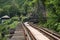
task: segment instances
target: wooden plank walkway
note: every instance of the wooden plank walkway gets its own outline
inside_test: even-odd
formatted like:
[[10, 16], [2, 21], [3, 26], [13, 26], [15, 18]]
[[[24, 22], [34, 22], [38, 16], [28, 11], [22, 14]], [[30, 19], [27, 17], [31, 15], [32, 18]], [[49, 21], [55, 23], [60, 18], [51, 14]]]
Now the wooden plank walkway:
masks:
[[13, 35], [11, 39], [7, 39], [10, 40], [25, 40], [25, 38], [22, 26], [23, 25], [19, 24], [18, 25], [16, 28], [15, 34]]

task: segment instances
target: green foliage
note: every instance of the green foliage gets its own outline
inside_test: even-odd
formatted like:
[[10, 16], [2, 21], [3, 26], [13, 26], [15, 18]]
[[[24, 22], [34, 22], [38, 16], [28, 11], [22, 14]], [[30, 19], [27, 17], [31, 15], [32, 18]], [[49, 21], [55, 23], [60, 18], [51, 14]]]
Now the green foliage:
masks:
[[[17, 17], [13, 17], [10, 19], [6, 20], [2, 23], [0, 25], [0, 40], [7, 40], [7, 36], [6, 35], [10, 34], [9, 33], [9, 29], [15, 29], [18, 23], [18, 19], [20, 19], [16, 16]], [[3, 33], [3, 31], [5, 35], [3, 38], [1, 34]]]
[[1, 4], [0, 7], [0, 17], [4, 16], [5, 15], [9, 15], [10, 17], [17, 16], [15, 15], [21, 16], [21, 14], [25, 16], [29, 13], [34, 11], [35, 10], [34, 7], [36, 7], [37, 0], [1, 0], [0, 3]]
[[13, 23], [8, 26], [13, 29], [16, 28], [16, 27], [18, 23], [19, 22], [15, 21]]
[[59, 3], [60, 0], [48, 0], [44, 1], [46, 7], [47, 13], [47, 23], [44, 24], [44, 26], [46, 26], [48, 28], [53, 30], [57, 32], [60, 32], [60, 20], [59, 22], [60, 18], [60, 1]]

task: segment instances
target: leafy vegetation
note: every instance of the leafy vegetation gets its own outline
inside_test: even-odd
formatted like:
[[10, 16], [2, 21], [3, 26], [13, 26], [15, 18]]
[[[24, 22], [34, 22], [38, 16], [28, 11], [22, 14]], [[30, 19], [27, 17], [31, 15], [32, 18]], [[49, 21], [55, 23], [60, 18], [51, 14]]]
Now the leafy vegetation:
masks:
[[[39, 0], [41, 1], [38, 0], [37, 3], [38, 1], [37, 6], [38, 8], [36, 9], [38, 9], [36, 13], [37, 14], [38, 12], [39, 16], [39, 21], [40, 19], [39, 25], [41, 25], [48, 28], [53, 30], [59, 33], [60, 33], [60, 20], [59, 22], [60, 18], [60, 5], [59, 0], [55, 1], [57, 0]], [[36, 2], [35, 1], [35, 3], [36, 3]]]
[[[5, 36], [9, 34], [9, 32], [10, 29], [15, 29], [18, 23], [18, 17], [13, 17], [13, 18], [6, 20], [2, 23], [0, 25], [0, 40], [7, 40], [7, 36]], [[1, 34], [4, 33], [4, 36]]]
[[46, 0], [42, 3], [44, 3], [46, 10], [46, 15], [47, 21], [44, 25], [44, 26], [57, 32], [60, 32], [60, 20], [59, 22], [60, 18], [60, 5], [59, 0]]

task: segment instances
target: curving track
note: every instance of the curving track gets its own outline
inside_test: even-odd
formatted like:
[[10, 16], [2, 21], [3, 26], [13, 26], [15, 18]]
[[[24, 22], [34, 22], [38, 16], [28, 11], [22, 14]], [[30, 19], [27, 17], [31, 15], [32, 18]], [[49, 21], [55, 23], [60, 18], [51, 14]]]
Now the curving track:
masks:
[[51, 40], [60, 40], [60, 35], [53, 32], [45, 28], [40, 27], [36, 27], [38, 26], [32, 23], [29, 23], [30, 25], [31, 26], [39, 31]]
[[19, 25], [17, 26], [15, 32], [12, 37], [11, 39], [7, 39], [10, 40], [60, 40], [60, 36], [47, 30], [44, 28], [40, 28], [33, 24], [26, 22], [24, 23], [17, 24]]
[[26, 22], [24, 24], [30, 31], [35, 38], [37, 40], [51, 40], [49, 38], [44, 35], [39, 31], [36, 29], [32, 27]]

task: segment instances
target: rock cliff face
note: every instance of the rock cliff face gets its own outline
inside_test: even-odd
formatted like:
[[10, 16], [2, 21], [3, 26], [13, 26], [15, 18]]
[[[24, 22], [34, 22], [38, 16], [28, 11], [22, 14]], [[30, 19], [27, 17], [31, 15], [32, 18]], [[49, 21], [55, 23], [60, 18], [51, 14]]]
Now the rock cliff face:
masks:
[[39, 18], [38, 14], [34, 13], [30, 15], [29, 20], [31, 22], [38, 23], [39, 22]]
[[45, 21], [46, 21], [46, 10], [44, 5], [42, 1], [43, 0], [39, 0], [38, 3], [37, 13], [39, 14], [40, 20]]

